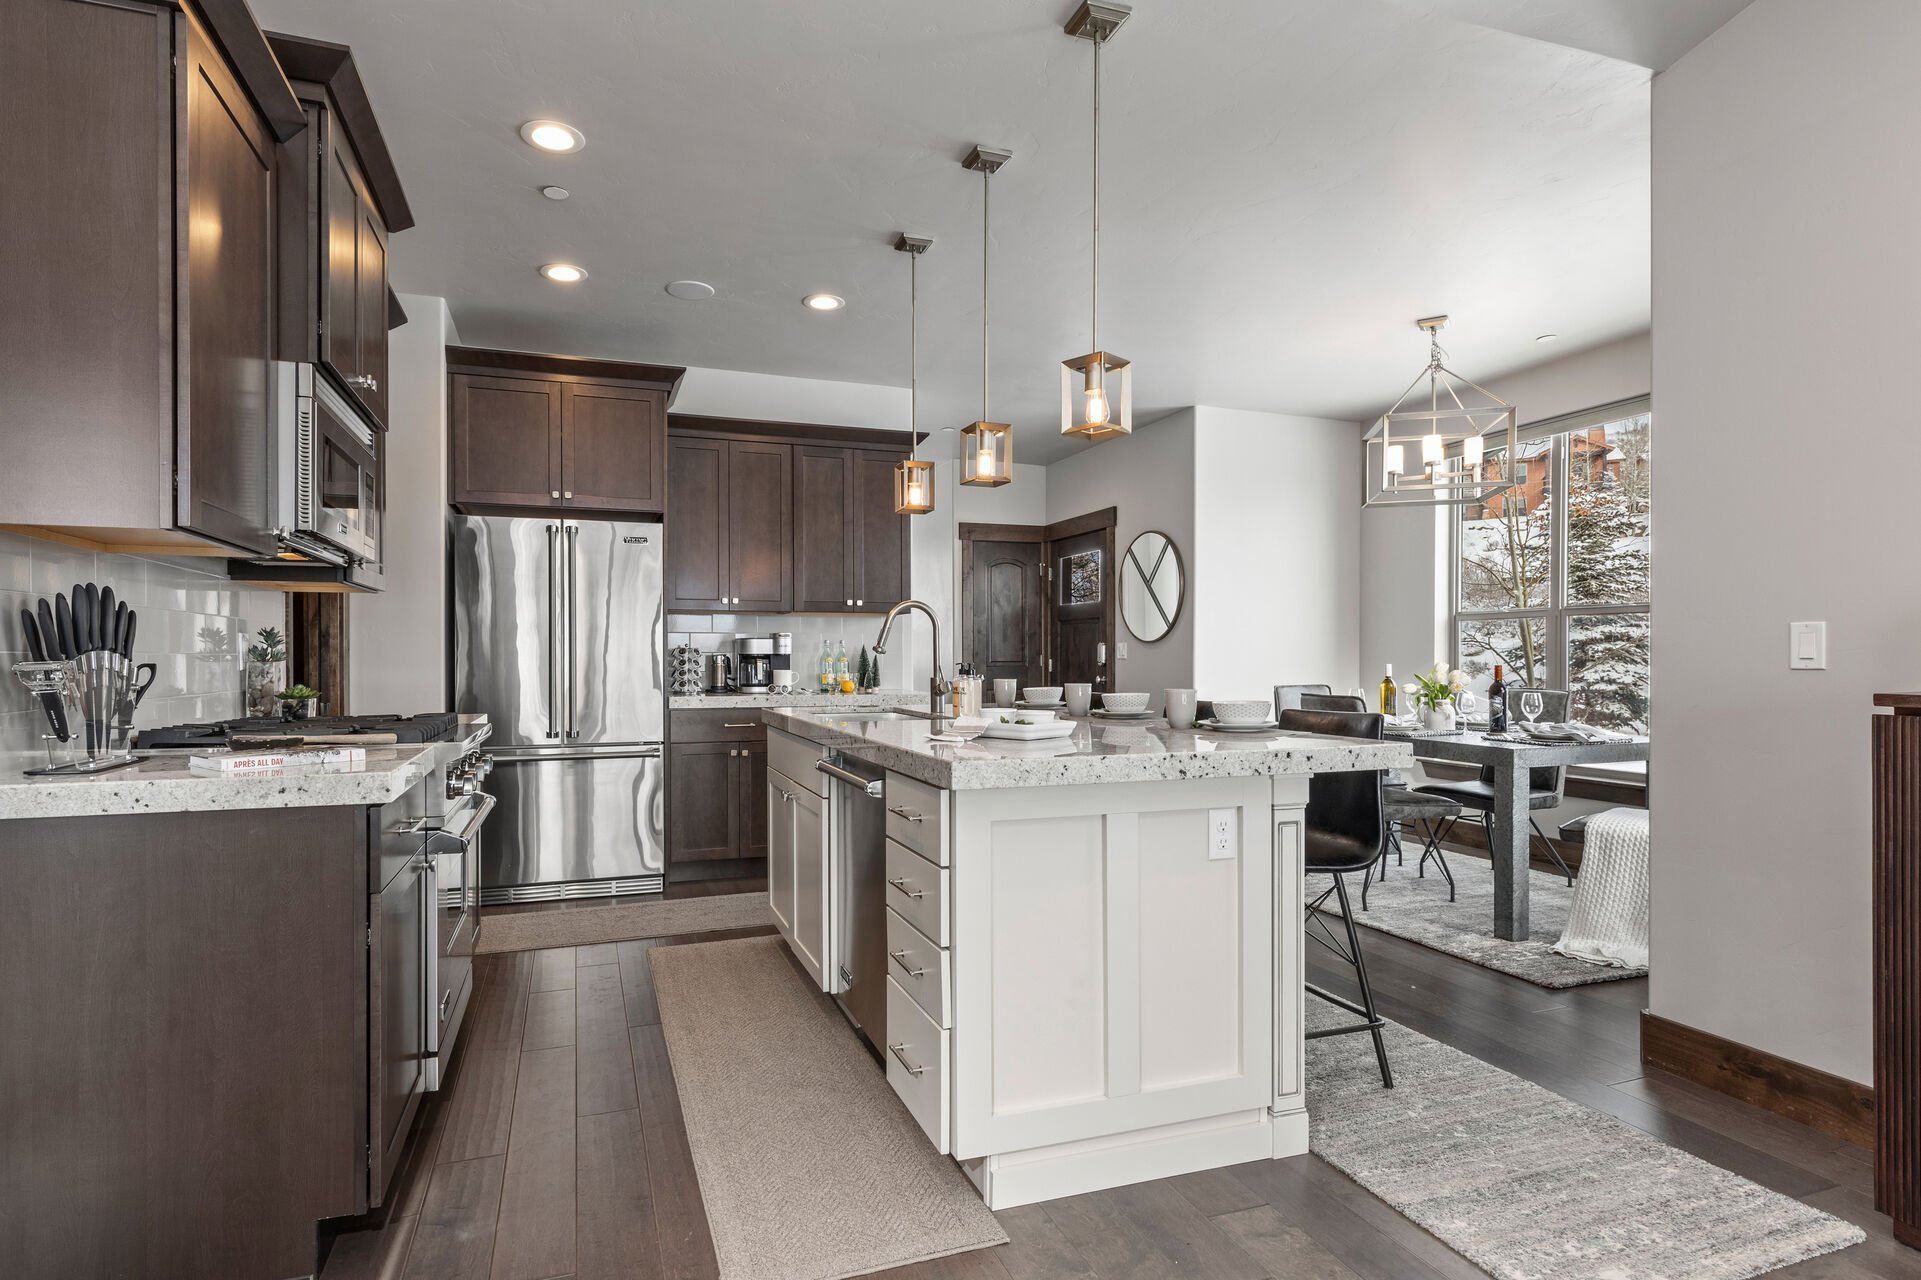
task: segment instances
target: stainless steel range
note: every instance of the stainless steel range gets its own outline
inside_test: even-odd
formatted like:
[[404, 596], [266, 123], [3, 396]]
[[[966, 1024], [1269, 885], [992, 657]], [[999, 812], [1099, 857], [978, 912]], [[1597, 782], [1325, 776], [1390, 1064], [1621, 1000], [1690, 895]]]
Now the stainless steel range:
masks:
[[405, 848], [403, 885], [372, 885], [381, 900], [406, 903], [384, 927], [417, 935], [419, 947], [387, 947], [397, 966], [388, 990], [408, 989], [382, 1013], [392, 1025], [383, 1032], [421, 1044], [420, 1064], [426, 1089], [437, 1089], [459, 1033], [472, 991], [472, 961], [481, 928], [482, 829], [497, 802], [483, 787], [494, 762], [481, 748], [494, 731], [487, 716], [432, 713], [413, 716], [353, 716], [301, 720], [249, 719], [168, 726], [140, 731], [138, 749], [141, 754], [180, 752], [200, 754], [266, 748], [268, 744], [427, 747], [433, 752], [433, 772], [419, 787], [379, 811], [373, 836], [391, 848]]

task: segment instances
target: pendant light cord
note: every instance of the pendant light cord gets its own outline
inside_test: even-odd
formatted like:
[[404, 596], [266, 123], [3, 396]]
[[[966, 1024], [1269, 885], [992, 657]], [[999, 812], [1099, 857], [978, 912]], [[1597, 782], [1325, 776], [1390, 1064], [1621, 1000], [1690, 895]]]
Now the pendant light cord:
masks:
[[1098, 353], [1100, 349], [1098, 335], [1100, 248], [1100, 56], [1103, 40], [1098, 31], [1093, 40], [1093, 199], [1092, 232], [1093, 267], [1092, 294], [1091, 350]]
[[917, 462], [917, 274], [918, 252], [910, 252], [910, 458]]
[[982, 400], [981, 421], [987, 421], [989, 416], [989, 255], [990, 251], [989, 232], [991, 205], [991, 169], [983, 168], [982, 296], [983, 300], [982, 331]]

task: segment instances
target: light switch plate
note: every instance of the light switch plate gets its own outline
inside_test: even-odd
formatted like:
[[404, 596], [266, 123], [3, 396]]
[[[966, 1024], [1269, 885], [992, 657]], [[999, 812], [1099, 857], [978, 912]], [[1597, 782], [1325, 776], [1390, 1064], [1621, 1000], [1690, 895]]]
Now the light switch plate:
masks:
[[1221, 808], [1209, 810], [1208, 855], [1210, 860], [1232, 859], [1235, 855], [1235, 809]]
[[1825, 670], [1827, 666], [1826, 641], [1826, 621], [1802, 621], [1790, 623], [1790, 670]]

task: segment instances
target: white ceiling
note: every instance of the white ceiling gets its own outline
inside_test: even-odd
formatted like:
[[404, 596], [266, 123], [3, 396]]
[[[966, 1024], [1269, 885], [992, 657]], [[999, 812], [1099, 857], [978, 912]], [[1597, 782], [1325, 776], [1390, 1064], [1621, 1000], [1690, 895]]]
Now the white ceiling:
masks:
[[1455, 19], [1613, 57], [1657, 71], [1664, 70], [1745, 7], [1752, 0], [1392, 0], [1414, 13]]
[[[922, 429], [962, 423], [979, 414], [979, 178], [958, 163], [975, 141], [1015, 153], [994, 184], [994, 417], [1015, 421], [1022, 461], [1046, 461], [1076, 447], [1058, 439], [1058, 360], [1088, 350], [1090, 45], [1060, 33], [1072, 0], [866, 0], [691, 3], [684, 0], [253, 0], [263, 26], [351, 44], [419, 222], [392, 245], [396, 287], [446, 297], [467, 343], [899, 385], [907, 376], [907, 260], [889, 247], [900, 229], [936, 238], [921, 267]], [[1143, 0], [1104, 56], [1103, 344], [1134, 361], [1137, 420], [1191, 404], [1358, 418], [1378, 413], [1423, 364], [1418, 315], [1452, 313], [1446, 344], [1462, 371], [1489, 377], [1637, 331], [1649, 323], [1649, 71], [1626, 61], [1407, 9], [1503, 8], [1499, 0]], [[576, 156], [542, 156], [517, 139], [522, 121], [551, 115], [574, 124], [589, 140]], [[544, 282], [534, 268], [553, 259], [584, 264], [591, 278], [572, 289]], [[688, 276], [717, 286], [712, 302], [676, 301], [662, 286]], [[847, 311], [822, 316], [799, 305], [815, 289], [846, 295]], [[1586, 7], [1657, 7], [1661, 0], [1592, 0]], [[549, 182], [573, 191], [563, 204], [537, 194]]]

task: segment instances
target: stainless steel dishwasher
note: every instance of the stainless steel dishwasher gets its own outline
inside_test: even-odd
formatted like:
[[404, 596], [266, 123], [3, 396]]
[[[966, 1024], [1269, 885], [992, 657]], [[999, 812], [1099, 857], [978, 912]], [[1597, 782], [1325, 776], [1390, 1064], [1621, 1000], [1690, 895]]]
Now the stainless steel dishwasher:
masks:
[[833, 849], [830, 883], [834, 919], [832, 964], [836, 1002], [877, 1055], [885, 1041], [886, 977], [885, 838], [884, 772], [865, 762], [835, 754], [816, 767], [834, 781], [831, 788]]

